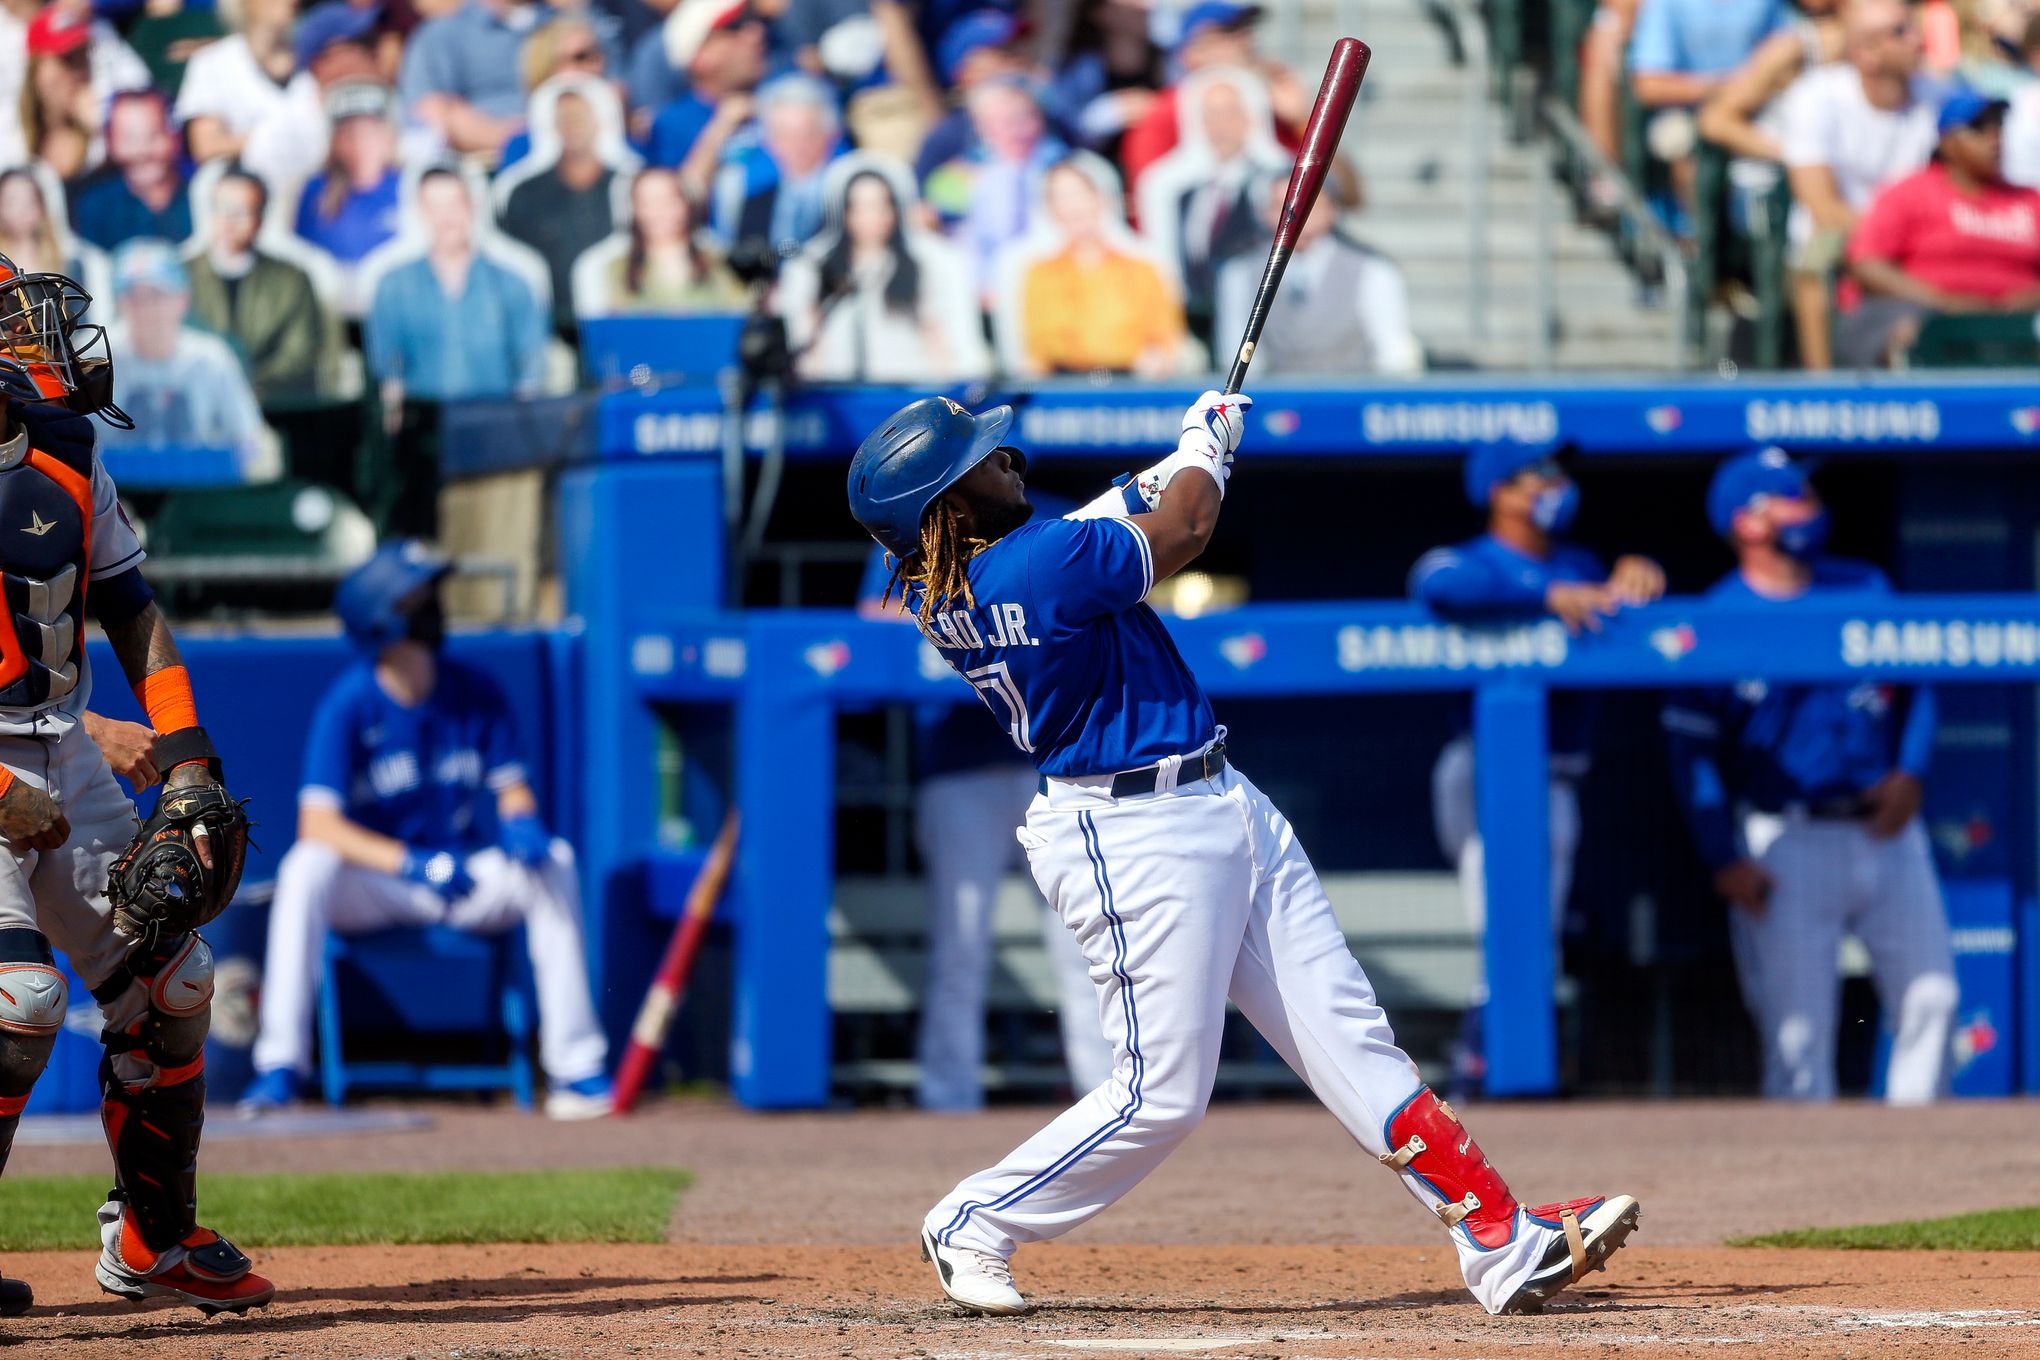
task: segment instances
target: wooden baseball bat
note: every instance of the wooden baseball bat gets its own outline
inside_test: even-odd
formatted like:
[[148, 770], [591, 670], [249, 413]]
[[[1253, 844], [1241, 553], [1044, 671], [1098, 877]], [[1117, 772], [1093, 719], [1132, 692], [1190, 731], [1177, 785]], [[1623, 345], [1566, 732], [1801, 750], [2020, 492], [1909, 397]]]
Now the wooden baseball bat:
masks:
[[615, 1081], [613, 1113], [626, 1115], [632, 1111], [663, 1049], [708, 926], [730, 876], [739, 829], [739, 814], [732, 808], [688, 893], [684, 907], [638, 1014]]
[[1240, 392], [1268, 313], [1301, 228], [1317, 200], [1372, 55], [1365, 43], [1349, 37], [1336, 41], [1319, 92], [1312, 107], [1275, 230], [1272, 246], [1223, 392]]

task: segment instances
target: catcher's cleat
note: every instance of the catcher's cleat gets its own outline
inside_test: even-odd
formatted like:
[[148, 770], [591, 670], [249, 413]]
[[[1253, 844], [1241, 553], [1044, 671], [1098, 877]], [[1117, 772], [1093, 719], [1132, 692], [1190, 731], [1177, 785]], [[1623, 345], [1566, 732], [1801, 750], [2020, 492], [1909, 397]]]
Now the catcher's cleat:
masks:
[[123, 1213], [121, 1203], [112, 1200], [99, 1211], [103, 1249], [94, 1273], [103, 1291], [138, 1302], [154, 1298], [170, 1298], [193, 1305], [208, 1315], [224, 1312], [238, 1313], [268, 1304], [276, 1291], [272, 1282], [252, 1271], [252, 1262], [230, 1242], [207, 1228], [195, 1228], [177, 1245], [161, 1253], [152, 1252]]
[[34, 1299], [32, 1288], [25, 1282], [0, 1277], [0, 1317], [13, 1317], [23, 1315], [32, 1307]]
[[1011, 1315], [1029, 1312], [1030, 1306], [1014, 1285], [1009, 1265], [1003, 1257], [966, 1248], [942, 1246], [925, 1227], [921, 1236], [922, 1259], [934, 1263], [940, 1286], [947, 1297], [965, 1309], [981, 1314]]
[[1506, 1315], [1539, 1313], [1548, 1300], [1592, 1271], [1603, 1269], [1607, 1260], [1637, 1227], [1641, 1206], [1632, 1196], [1620, 1195], [1611, 1197], [1588, 1198], [1527, 1209], [1528, 1223], [1558, 1233], [1533, 1271], [1499, 1311]]

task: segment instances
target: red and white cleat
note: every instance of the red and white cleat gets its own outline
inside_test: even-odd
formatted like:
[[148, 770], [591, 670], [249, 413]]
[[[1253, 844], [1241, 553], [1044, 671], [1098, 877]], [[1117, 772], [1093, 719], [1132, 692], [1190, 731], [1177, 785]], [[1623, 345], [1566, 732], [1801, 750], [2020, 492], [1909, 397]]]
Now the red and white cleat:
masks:
[[207, 1228], [195, 1228], [183, 1241], [164, 1252], [152, 1252], [125, 1219], [118, 1202], [109, 1202], [99, 1211], [103, 1249], [94, 1273], [103, 1291], [137, 1302], [168, 1297], [195, 1306], [209, 1315], [224, 1312], [239, 1313], [268, 1304], [275, 1293], [274, 1283], [252, 1271], [252, 1262], [229, 1241]]
[[1539, 1313], [1548, 1300], [1589, 1273], [1604, 1268], [1607, 1260], [1637, 1227], [1641, 1206], [1632, 1196], [1621, 1195], [1610, 1197], [1591, 1197], [1526, 1209], [1529, 1224], [1557, 1234], [1536, 1267], [1499, 1311], [1504, 1315]]

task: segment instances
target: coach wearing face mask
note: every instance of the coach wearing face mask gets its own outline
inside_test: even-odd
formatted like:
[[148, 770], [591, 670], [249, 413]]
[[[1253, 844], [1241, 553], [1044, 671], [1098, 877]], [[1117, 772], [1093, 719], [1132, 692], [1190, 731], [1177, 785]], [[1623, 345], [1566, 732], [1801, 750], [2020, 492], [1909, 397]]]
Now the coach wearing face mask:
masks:
[[[1678, 793], [1717, 890], [1731, 905], [1730, 928], [1742, 990], [1763, 1047], [1763, 1093], [1769, 1097], [1828, 1101], [1836, 1095], [1837, 950], [1845, 932], [1864, 943], [1892, 1044], [1885, 1091], [1892, 1104], [1922, 1104], [1942, 1093], [1957, 995], [1945, 909], [1921, 819], [1922, 777], [1933, 747], [1936, 705], [1927, 688], [1886, 684], [1774, 685], [1756, 677], [1725, 688], [1670, 695], [1663, 712]], [[1886, 596], [1891, 586], [1877, 567], [1824, 554], [1829, 518], [1803, 466], [1775, 447], [1746, 452], [1721, 466], [1708, 493], [1709, 520], [1736, 553], [1739, 566], [1706, 597], [1720, 603], [1785, 609], [1810, 596]]]
[[[1455, 623], [1501, 625], [1556, 617], [1570, 632], [1599, 631], [1603, 619], [1626, 607], [1647, 603], [1664, 594], [1665, 575], [1652, 559], [1632, 555], [1619, 558], [1610, 572], [1593, 552], [1561, 540], [1577, 514], [1581, 492], [1561, 461], [1562, 448], [1551, 443], [1500, 441], [1472, 446], [1463, 469], [1466, 493], [1473, 506], [1487, 515], [1486, 532], [1459, 545], [1434, 549], [1419, 560], [1409, 578], [1412, 597]], [[1579, 824], [1576, 784], [1586, 771], [1592, 738], [1593, 697], [1585, 691], [1554, 691], [1549, 706], [1551, 910], [1556, 926], [1569, 892]], [[1483, 933], [1486, 917], [1484, 852], [1475, 814], [1474, 746], [1464, 733], [1443, 748], [1433, 772], [1434, 823], [1442, 850], [1456, 868], [1468, 918], [1476, 934]], [[1480, 1019], [1487, 992], [1479, 984], [1463, 1017], [1451, 1085], [1455, 1097], [1477, 1094], [1486, 1069]]]

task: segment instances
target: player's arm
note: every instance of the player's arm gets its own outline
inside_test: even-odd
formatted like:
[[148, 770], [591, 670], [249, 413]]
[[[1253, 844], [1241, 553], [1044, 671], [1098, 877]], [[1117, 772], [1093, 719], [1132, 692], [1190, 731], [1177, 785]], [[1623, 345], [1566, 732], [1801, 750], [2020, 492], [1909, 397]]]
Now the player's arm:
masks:
[[337, 853], [344, 862], [359, 868], [394, 875], [401, 873], [410, 849], [403, 842], [372, 830], [348, 818], [338, 806], [323, 802], [300, 800], [298, 834], [300, 840], [323, 845]]
[[1877, 839], [1888, 839], [1903, 830], [1919, 812], [1924, 798], [1923, 776], [1931, 758], [1937, 722], [1937, 703], [1932, 688], [1918, 687], [1904, 692], [1905, 716], [1895, 767], [1864, 792], [1871, 809], [1867, 822], [1870, 833]]
[[1533, 616], [1547, 609], [1547, 590], [1540, 584], [1523, 582], [1513, 574], [1498, 572], [1475, 556], [1458, 548], [1442, 547], [1424, 554], [1412, 569], [1407, 588], [1412, 598], [1447, 618], [1473, 620]]
[[1153, 561], [1153, 580], [1159, 582], [1183, 568], [1203, 552], [1214, 530], [1233, 460], [1244, 434], [1245, 415], [1252, 405], [1251, 396], [1206, 391], [1186, 412], [1176, 452], [1138, 475], [1115, 482], [1113, 487], [1066, 517], [1070, 519], [1122, 518], [1136, 522], [1147, 540]]
[[88, 709], [80, 715], [80, 722], [86, 734], [100, 749], [111, 769], [138, 791], [153, 784], [161, 775], [154, 758], [156, 732], [146, 725], [108, 718]]
[[1660, 712], [1675, 788], [1700, 853], [1711, 871], [1717, 892], [1743, 910], [1761, 914], [1767, 907], [1772, 881], [1767, 872], [1743, 852], [1735, 832], [1733, 809], [1723, 772], [1724, 716], [1716, 695], [1689, 691], [1670, 694]]

